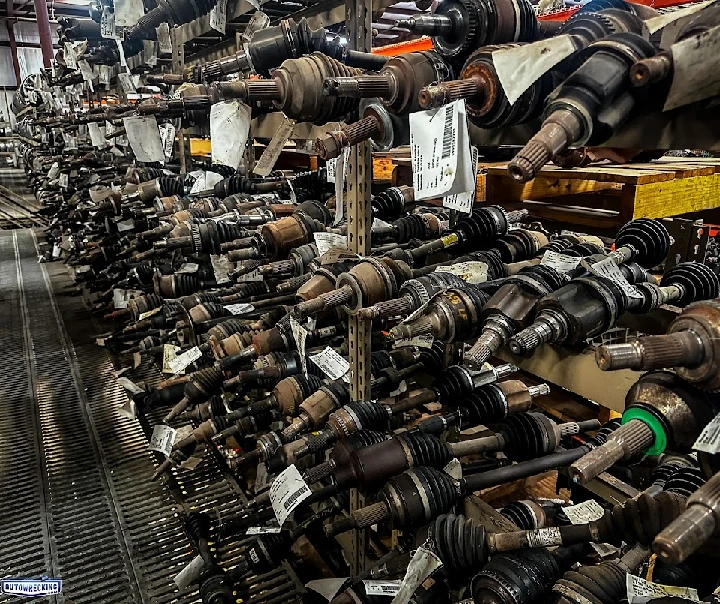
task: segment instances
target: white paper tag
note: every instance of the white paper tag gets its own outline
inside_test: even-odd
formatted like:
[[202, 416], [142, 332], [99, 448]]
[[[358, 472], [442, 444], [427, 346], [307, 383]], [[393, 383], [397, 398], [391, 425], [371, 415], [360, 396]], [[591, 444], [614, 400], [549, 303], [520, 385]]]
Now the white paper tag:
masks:
[[332, 348], [328, 346], [324, 351], [310, 356], [310, 359], [332, 380], [336, 380], [346, 375], [350, 368], [350, 363]]
[[335, 216], [333, 225], [337, 225], [341, 223], [345, 216], [345, 202], [344, 198], [347, 175], [347, 169], [350, 151], [349, 146], [342, 149], [340, 156], [337, 159], [335, 177], [334, 181], [335, 185], [335, 195], [336, 199], [335, 206]]
[[637, 289], [626, 280], [612, 256], [591, 265], [591, 271], [598, 275], [609, 279], [617, 284], [626, 294], [631, 299], [643, 299], [643, 297]]
[[143, 293], [137, 290], [113, 289], [113, 304], [115, 309], [124, 309], [128, 307], [128, 304], [131, 299], [142, 294]]
[[662, 585], [648, 581], [640, 577], [632, 575], [628, 573], [626, 576], [627, 599], [629, 604], [644, 604], [650, 600], [667, 597], [676, 597], [690, 601], [699, 602], [699, 597], [697, 591], [693, 588]]
[[439, 197], [471, 191], [475, 186], [473, 182], [473, 174], [464, 98], [439, 108], [410, 114], [410, 141], [414, 188], [416, 200]]
[[123, 387], [127, 391], [134, 395], [140, 394], [144, 394], [145, 391], [132, 381], [128, 378], [124, 377], [117, 378], [117, 383]]
[[205, 568], [205, 563], [203, 559], [200, 555], [198, 555], [175, 576], [174, 581], [179, 590], [184, 590], [198, 580]]
[[175, 139], [176, 129], [172, 123], [167, 122], [160, 125], [159, 129], [164, 155], [167, 160], [172, 158]]
[[132, 94], [136, 94], [136, 89], [134, 81], [131, 74], [126, 72], [121, 72], [116, 75], [120, 83], [124, 93], [127, 95]]
[[[713, 0], [709, 0], [705, 2], [701, 2], [679, 10], [674, 10], [643, 21], [643, 28], [648, 34], [652, 34], [661, 29], [665, 29], [670, 24], [678, 20], [693, 14], [711, 4]], [[666, 33], [663, 30], [663, 35]]]
[[212, 163], [230, 166], [234, 169], [238, 168], [244, 153], [244, 148], [248, 138], [251, 118], [251, 108], [239, 100], [232, 100], [213, 104], [210, 113], [210, 131], [212, 143]]
[[404, 577], [402, 581], [400, 589], [392, 601], [392, 604], [407, 604], [418, 587], [434, 572], [442, 566], [440, 558], [434, 553], [421, 545], [415, 552], [409, 563]]
[[464, 213], [471, 214], [476, 192], [477, 175], [478, 167], [478, 150], [476, 146], [471, 147], [472, 166], [474, 171], [473, 178], [474, 187], [470, 191], [447, 196], [443, 198], [443, 207], [456, 210]]
[[167, 22], [162, 23], [156, 28], [159, 47], [158, 52], [161, 54], [172, 54], [172, 44], [169, 32], [169, 26]]
[[435, 272], [447, 272], [458, 276], [468, 283], [473, 284], [483, 283], [487, 281], [488, 264], [478, 261], [468, 261], [450, 265], [437, 267]]
[[303, 374], [307, 374], [307, 364], [305, 348], [308, 333], [305, 329], [295, 318], [291, 316], [290, 319], [291, 330], [300, 358], [302, 365]]
[[193, 274], [197, 272], [200, 266], [196, 263], [187, 263], [183, 263], [180, 268], [176, 270], [176, 274]]
[[281, 527], [249, 527], [246, 531], [246, 535], [248, 536], [266, 534], [278, 534], [282, 531]]
[[119, 414], [127, 419], [137, 419], [137, 410], [135, 402], [130, 399], [128, 401], [116, 409]]
[[104, 7], [103, 12], [101, 18], [101, 35], [103, 38], [112, 39], [116, 38], [115, 22], [115, 18], [114, 14], [108, 7]]
[[154, 116], [137, 117], [124, 118], [123, 121], [129, 143], [137, 160], [141, 162], [164, 162], [165, 158], [162, 142], [158, 128], [157, 122]]
[[92, 68], [86, 60], [79, 60], [78, 63], [78, 67], [83, 77], [83, 80], [87, 83], [89, 88], [91, 92], [94, 92], [93, 79], [94, 76]]
[[371, 596], [395, 596], [399, 590], [402, 582], [399, 580], [363, 580], [366, 595]]
[[337, 166], [337, 162], [338, 158], [333, 158], [326, 161], [326, 179], [328, 183], [335, 183], [335, 178]]
[[550, 250], [545, 252], [541, 260], [541, 265], [548, 266], [560, 272], [565, 273], [577, 268], [583, 258], [579, 257], [573, 257], [565, 255]]
[[116, 225], [120, 233], [133, 230], [136, 222], [132, 218], [127, 220], [117, 222]]
[[285, 144], [293, 133], [295, 122], [296, 121], [283, 116], [283, 122], [273, 137], [255, 166], [253, 172], [258, 175], [264, 177], [269, 175], [273, 168]]
[[318, 251], [318, 257], [323, 256], [329, 249], [334, 247], [336, 248], [347, 249], [347, 236], [325, 232], [315, 232], [313, 235]]
[[497, 50], [492, 53], [492, 60], [499, 79], [509, 103], [513, 105], [540, 77], [574, 52], [576, 48], [570, 35], [559, 35], [532, 43]]
[[197, 194], [212, 190], [215, 185], [223, 179], [223, 176], [213, 171], [195, 171], [199, 174], [191, 186], [190, 194]]
[[528, 544], [529, 548], [536, 548], [552, 546], [561, 544], [562, 539], [559, 527], [547, 527], [543, 528], [539, 528], [528, 535]]
[[159, 424], [154, 427], [149, 445], [149, 449], [155, 451], [163, 453], [167, 458], [172, 451], [172, 446], [175, 441], [176, 429], [164, 424]]
[[702, 100], [716, 96], [720, 91], [720, 26], [716, 26], [708, 30], [672, 45], [673, 69], [672, 81], [663, 110], [667, 111]]
[[192, 363], [197, 360], [203, 355], [197, 346], [177, 356], [173, 361], [169, 363], [169, 367], [173, 373], [177, 374], [182, 371]]
[[268, 15], [261, 11], [257, 10], [244, 30], [242, 35], [245, 40], [249, 41], [255, 32], [266, 28], [270, 23], [270, 19]]
[[115, 26], [127, 27], [131, 27], [137, 24], [139, 19], [145, 14], [143, 0], [114, 0], [115, 22]]
[[329, 602], [334, 599], [334, 598], [343, 586], [348, 580], [348, 578], [328, 578], [326, 579], [322, 579], [312, 580], [305, 584], [305, 587], [314, 591], [324, 597]]
[[231, 263], [226, 255], [210, 255], [211, 262], [215, 278], [218, 285], [229, 283], [230, 279], [228, 275], [229, 271], [233, 268]]
[[67, 172], [64, 172], [60, 174], [59, 179], [59, 187], [67, 189], [69, 186], [69, 176]]
[[236, 282], [259, 282], [264, 280], [264, 277], [262, 273], [260, 273], [259, 269], [255, 269], [249, 273], [240, 276], [236, 278]]
[[88, 123], [88, 130], [91, 142], [94, 147], [101, 149], [105, 148], [108, 144], [100, 128], [99, 124], [95, 122]]
[[163, 349], [163, 359], [162, 372], [170, 374], [184, 374], [184, 369], [177, 372], [173, 371], [171, 363], [174, 363], [178, 355], [178, 353], [181, 349], [181, 347], [170, 344], [164, 344]]
[[71, 42], [64, 42], [64, 58], [66, 66], [70, 69], [77, 69], [77, 58], [74, 46]]
[[227, 0], [218, 0], [217, 4], [212, 9], [210, 12], [210, 19], [209, 23], [211, 28], [223, 34], [226, 32], [227, 12]]
[[143, 320], [155, 315], [161, 312], [162, 310], [162, 306], [156, 308], [149, 311], [144, 312], [139, 315], [138, 320]]
[[48, 172], [48, 180], [52, 180], [58, 177], [59, 171], [60, 170], [58, 162], [54, 162]]
[[269, 492], [269, 496], [273, 510], [278, 521], [281, 526], [299, 504], [311, 495], [311, 490], [305, 482], [294, 464], [279, 474], [270, 487]]
[[575, 505], [563, 507], [562, 509], [570, 521], [572, 525], [585, 524], [600, 519], [604, 514], [604, 510], [596, 500], [588, 500], [586, 501]]
[[419, 335], [411, 338], [404, 338], [398, 339], [393, 342], [393, 348], [397, 348], [413, 346], [421, 348], [432, 348], [434, 337], [431, 335]]
[[457, 458], [453, 458], [443, 469], [444, 472], [456, 480], [462, 480], [462, 466]]
[[720, 413], [715, 418], [706, 425], [692, 447], [695, 450], [712, 454], [720, 453]]
[[254, 306], [249, 303], [240, 303], [227, 305], [225, 307], [231, 314], [236, 315], [241, 315], [249, 313], [255, 310]]

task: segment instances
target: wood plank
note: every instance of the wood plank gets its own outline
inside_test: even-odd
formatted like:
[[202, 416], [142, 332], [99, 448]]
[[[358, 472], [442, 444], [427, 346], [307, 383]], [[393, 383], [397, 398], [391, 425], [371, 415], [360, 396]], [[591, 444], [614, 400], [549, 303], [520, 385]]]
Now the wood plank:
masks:
[[621, 219], [618, 212], [605, 211], [551, 204], [540, 202], [505, 202], [500, 205], [510, 210], [527, 209], [532, 217], [559, 222], [600, 229], [612, 229], [620, 226], [627, 221]]
[[712, 175], [678, 179], [667, 182], [654, 183], [638, 186], [636, 191], [634, 203], [633, 218], [648, 217], [658, 218], [673, 216], [720, 207], [720, 174], [716, 173]]
[[[547, 165], [538, 172], [537, 178], [564, 179], [633, 184], [644, 184], [667, 181], [675, 178], [674, 172], [670, 170], [664, 171], [661, 167], [656, 170], [634, 171], [631, 167], [605, 166], [588, 166], [583, 168], [563, 169], [556, 166]], [[501, 167], [488, 167], [488, 174], [505, 176], [510, 179], [508, 172]]]
[[548, 198], [556, 198], [569, 195], [592, 193], [600, 191], [614, 191], [618, 192], [624, 187], [622, 183], [577, 179], [557, 178], [540, 176], [527, 183], [520, 183], [509, 177], [506, 172], [499, 172], [494, 168], [488, 169], [486, 182], [487, 200], [491, 203], [511, 201], [540, 200]]

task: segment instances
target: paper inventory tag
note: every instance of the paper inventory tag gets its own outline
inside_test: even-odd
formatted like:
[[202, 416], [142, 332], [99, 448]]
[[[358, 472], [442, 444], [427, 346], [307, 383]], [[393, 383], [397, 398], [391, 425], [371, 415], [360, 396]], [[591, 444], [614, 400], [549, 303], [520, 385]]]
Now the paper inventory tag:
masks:
[[149, 116], [139, 117], [124, 118], [123, 120], [128, 140], [136, 159], [141, 162], [164, 162], [165, 158], [162, 142], [158, 128], [157, 122], [154, 116]]
[[488, 264], [478, 261], [468, 261], [452, 265], [438, 266], [434, 272], [446, 272], [458, 276], [465, 281], [471, 284], [477, 284], [487, 282]]
[[612, 258], [608, 257], [591, 265], [591, 271], [597, 275], [607, 278], [616, 283], [630, 299], [641, 299], [643, 298], [639, 291], [625, 279], [618, 266]]
[[411, 338], [404, 338], [398, 339], [393, 342], [393, 348], [397, 348], [413, 346], [421, 348], [432, 348], [434, 337], [431, 335], [419, 335]]
[[313, 235], [318, 251], [318, 257], [323, 256], [326, 252], [332, 248], [336, 248], [347, 249], [347, 236], [341, 235], [335, 233], [321, 232], [315, 232]]
[[594, 500], [589, 500], [575, 505], [563, 507], [562, 509], [570, 521], [572, 525], [585, 524], [600, 519], [604, 514], [604, 510], [600, 504]]
[[143, 0], [114, 0], [115, 22], [116, 26], [129, 27], [135, 26], [145, 13]]
[[627, 574], [626, 579], [627, 599], [629, 604], [644, 604], [651, 600], [668, 597], [674, 597], [696, 602], [700, 601], [696, 589], [685, 587], [668, 586], [651, 582], [637, 576]]
[[231, 263], [226, 255], [210, 255], [211, 262], [215, 278], [218, 285], [229, 283], [230, 279], [228, 275], [229, 271], [233, 268]]
[[298, 505], [311, 495], [311, 490], [305, 482], [294, 464], [279, 474], [270, 487], [269, 492], [269, 496], [273, 510], [278, 521], [281, 526]]
[[108, 143], [103, 134], [98, 123], [94, 122], [88, 123], [88, 130], [91, 142], [92, 145], [100, 149], [107, 147]]
[[443, 566], [439, 557], [434, 553], [422, 545], [415, 552], [409, 563], [404, 577], [399, 590], [392, 601], [392, 604], [407, 604], [418, 587], [434, 572], [438, 569]]
[[163, 361], [162, 372], [172, 374], [176, 373], [180, 374], [184, 373], [184, 369], [177, 372], [173, 371], [171, 365], [176, 359], [181, 348], [177, 346], [170, 344], [164, 344], [163, 349]]
[[210, 131], [212, 143], [212, 163], [230, 166], [234, 169], [238, 168], [244, 153], [244, 148], [248, 138], [251, 119], [251, 108], [239, 100], [232, 100], [213, 104], [210, 113]]
[[[447, 196], [443, 198], [443, 207], [456, 210], [468, 214], [472, 213], [472, 208], [476, 194], [476, 186], [474, 185], [470, 191]], [[478, 149], [474, 145], [471, 150], [473, 173], [473, 181], [476, 185], [477, 179], [478, 163]]]
[[325, 598], [329, 602], [334, 599], [334, 598], [341, 589], [349, 580], [349, 578], [328, 578], [326, 579], [318, 579], [309, 581], [305, 586], [307, 588], [317, 593]]
[[94, 75], [91, 67], [85, 59], [78, 61], [78, 67], [80, 70], [84, 80], [88, 85], [91, 92], [94, 92], [93, 79]]
[[305, 349], [308, 333], [300, 323], [292, 316], [290, 318], [291, 331], [302, 363], [303, 374], [307, 374], [307, 363]]
[[169, 26], [166, 22], [161, 24], [156, 28], [158, 43], [158, 52], [161, 54], [172, 54], [172, 44], [169, 32]]
[[331, 380], [339, 379], [346, 375], [350, 368], [349, 362], [335, 351], [334, 349], [328, 346], [325, 350], [309, 357]]
[[138, 320], [143, 320], [153, 316], [159, 313], [163, 310], [162, 306], [156, 308], [149, 311], [144, 312], [139, 315]]
[[410, 114], [410, 141], [415, 199], [418, 200], [469, 192], [475, 188], [473, 177], [474, 171], [471, 165], [471, 156], [464, 99], [439, 108]]
[[720, 413], [715, 418], [706, 425], [692, 447], [695, 450], [712, 454], [720, 453]]
[[101, 18], [101, 36], [104, 38], [113, 39], [116, 37], [115, 22], [115, 15], [108, 7], [104, 7], [103, 12]]
[[550, 250], [545, 252], [541, 260], [541, 265], [548, 266], [560, 272], [564, 273], [574, 269], [579, 265], [582, 259], [581, 257], [573, 257], [565, 255]]
[[273, 168], [284, 146], [292, 134], [295, 126], [295, 120], [284, 117], [283, 122], [273, 137], [255, 166], [253, 172], [258, 175], [264, 177], [269, 175]]
[[223, 34], [226, 34], [227, 12], [227, 0], [218, 0], [217, 4], [212, 9], [210, 12], [210, 27]]
[[270, 24], [270, 20], [269, 16], [260, 10], [257, 10], [253, 15], [253, 16], [243, 32], [242, 37], [249, 42], [255, 32], [265, 28]]
[[164, 154], [167, 160], [172, 158], [175, 139], [176, 129], [172, 123], [168, 122], [160, 125], [159, 130]]
[[192, 274], [196, 273], [199, 269], [199, 265], [196, 263], [183, 263], [180, 267], [176, 272], [176, 274]]
[[225, 305], [225, 308], [234, 315], [241, 315], [249, 313], [255, 310], [255, 308], [252, 304], [248, 303], [240, 303], [236, 304]]
[[137, 290], [113, 289], [113, 304], [115, 309], [126, 309], [130, 300], [134, 297], [142, 294], [143, 293]]
[[148, 449], [163, 453], [167, 457], [170, 455], [177, 431], [173, 428], [164, 424], [159, 424], [154, 427]]
[[246, 531], [246, 535], [248, 536], [266, 534], [278, 534], [282, 531], [281, 527], [249, 527]]
[[368, 596], [374, 595], [375, 596], [395, 596], [399, 590], [402, 582], [399, 580], [362, 580], [365, 587], [365, 591]]
[[117, 380], [118, 384], [122, 386], [125, 390], [131, 393], [132, 395], [143, 394], [146, 392], [128, 378], [124, 377], [119, 377]]
[[522, 45], [514, 45], [509, 48], [502, 48], [492, 53], [492, 61], [505, 94], [511, 106], [543, 75], [574, 52], [576, 48], [572, 37], [568, 35], [561, 35]]
[[169, 368], [173, 374], [178, 374], [183, 371], [192, 363], [199, 359], [203, 354], [197, 346], [175, 357], [175, 359], [168, 364]]

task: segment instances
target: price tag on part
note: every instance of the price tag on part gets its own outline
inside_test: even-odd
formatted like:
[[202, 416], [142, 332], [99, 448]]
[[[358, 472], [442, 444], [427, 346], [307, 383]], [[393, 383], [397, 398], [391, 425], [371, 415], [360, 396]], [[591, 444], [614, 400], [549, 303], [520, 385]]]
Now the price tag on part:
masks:
[[119, 377], [117, 380], [118, 384], [120, 385], [127, 391], [132, 395], [143, 394], [146, 392], [128, 378], [124, 377]]
[[326, 178], [328, 183], [335, 183], [335, 177], [337, 165], [338, 158], [333, 158], [326, 161]]
[[124, 93], [127, 95], [136, 93], [136, 88], [131, 74], [124, 72], [120, 72], [117, 76], [119, 83], [120, 83]]
[[159, 125], [159, 130], [164, 154], [167, 160], [172, 158], [175, 139], [176, 129], [173, 123], [167, 122]]
[[158, 49], [159, 54], [172, 54], [172, 44], [169, 32], [169, 26], [166, 22], [160, 24], [156, 29], [159, 48]]
[[199, 265], [196, 263], [183, 263], [180, 267], [176, 272], [176, 274], [192, 274], [196, 273], [199, 269]]
[[151, 317], [161, 312], [163, 308], [162, 306], [156, 308], [149, 311], [144, 312], [139, 315], [138, 320], [143, 320]]
[[114, 14], [108, 7], [104, 7], [103, 12], [101, 17], [101, 21], [100, 25], [101, 35], [103, 38], [112, 39], [116, 38], [115, 22], [115, 18]]
[[235, 169], [239, 167], [249, 133], [251, 117], [251, 108], [239, 100], [232, 100], [213, 104], [210, 113], [210, 131], [212, 143], [212, 163], [226, 165]]
[[575, 505], [563, 507], [562, 509], [570, 521], [572, 525], [585, 524], [600, 519], [604, 514], [604, 510], [600, 504], [594, 500], [589, 500]]
[[116, 26], [129, 27], [135, 26], [145, 13], [143, 0], [114, 0], [115, 22]]
[[248, 536], [266, 534], [278, 534], [282, 531], [281, 527], [249, 527], [246, 531], [246, 535]]
[[69, 176], [67, 172], [64, 172], [60, 174], [59, 179], [59, 187], [67, 189], [69, 186]]
[[269, 492], [269, 496], [273, 510], [278, 521], [281, 526], [302, 501], [308, 498], [311, 494], [311, 490], [305, 482], [294, 464], [293, 464], [277, 476], [270, 487]]
[[421, 348], [431, 348], [435, 338], [431, 335], [420, 335], [409, 338], [404, 338], [398, 339], [393, 342], [393, 348], [397, 348], [415, 346]]
[[249, 273], [240, 276], [236, 278], [236, 282], [260, 282], [264, 280], [262, 273], [260, 273], [259, 269], [255, 269]]
[[253, 171], [256, 174], [264, 177], [269, 175], [286, 143], [292, 134], [295, 126], [295, 120], [284, 117], [283, 122], [264, 151], [257, 163]]
[[407, 604], [418, 587], [433, 573], [443, 565], [440, 558], [434, 553], [422, 545], [415, 552], [407, 567], [406, 573], [401, 583], [400, 589], [392, 601], [392, 604]]
[[335, 233], [321, 232], [316, 232], [313, 234], [318, 253], [318, 257], [320, 257], [324, 254], [331, 248], [335, 247], [336, 248], [347, 249], [347, 236], [341, 235]]
[[102, 132], [98, 123], [92, 122], [88, 124], [88, 130], [90, 137], [92, 146], [102, 149], [105, 148], [108, 144]]
[[303, 374], [307, 374], [307, 363], [305, 350], [308, 333], [300, 323], [292, 316], [290, 318], [291, 331], [302, 363]]
[[225, 308], [234, 315], [241, 315], [249, 313], [255, 310], [255, 308], [252, 304], [248, 303], [240, 303], [227, 305], [226, 304]]
[[618, 266], [611, 256], [591, 265], [591, 271], [597, 275], [607, 278], [616, 283], [630, 299], [642, 299], [642, 296], [636, 288], [628, 282], [622, 274]]
[[410, 142], [415, 200], [419, 200], [469, 192], [475, 188], [476, 184], [473, 180], [474, 169], [471, 164], [471, 154], [464, 98], [439, 108], [410, 114]]
[[708, 453], [715, 454], [720, 452], [720, 413], [715, 418], [706, 425], [692, 447], [694, 450]]
[[341, 378], [346, 375], [350, 368], [350, 363], [332, 348], [328, 346], [325, 350], [317, 354], [310, 356], [310, 360], [316, 365], [332, 380], [336, 380]]
[[210, 27], [223, 34], [226, 32], [227, 12], [227, 0], [218, 0], [217, 4], [212, 9], [210, 13]]
[[[476, 193], [476, 185], [469, 191], [447, 196], [443, 198], [443, 207], [456, 210], [468, 214], [472, 213], [472, 208]], [[477, 184], [478, 156], [478, 149], [474, 145], [471, 150], [473, 172], [473, 182]]]
[[164, 344], [163, 349], [163, 358], [162, 373], [175, 374], [173, 373], [184, 374], [184, 369], [178, 372], [173, 371], [171, 364], [175, 361], [181, 348], [177, 346], [170, 344]]
[[548, 266], [560, 272], [566, 273], [576, 268], [580, 263], [582, 259], [581, 257], [577, 257], [577, 258], [565, 255], [552, 251], [546, 251], [541, 260], [541, 265]]
[[362, 580], [365, 587], [365, 591], [368, 596], [395, 596], [399, 591], [401, 584], [401, 580], [389, 580], [385, 581], [381, 580]]
[[173, 361], [169, 363], [169, 367], [172, 373], [178, 374], [202, 356], [200, 349], [196, 346], [185, 352], [177, 356]]
[[270, 19], [268, 15], [261, 11], [257, 10], [246, 27], [242, 35], [245, 40], [250, 40], [255, 32], [265, 28], [270, 24]]
[[148, 449], [163, 453], [167, 457], [170, 455], [177, 431], [173, 428], [164, 424], [155, 425], [150, 441]]
[[478, 261], [468, 261], [450, 265], [437, 267], [435, 272], [447, 272], [458, 276], [468, 283], [473, 284], [483, 283], [487, 281], [488, 264]]
[[157, 122], [154, 116], [137, 117], [124, 118], [123, 120], [128, 140], [136, 159], [141, 162], [165, 162], [165, 156]]
[[227, 256], [225, 255], [210, 255], [211, 262], [215, 278], [218, 285], [229, 283], [230, 279], [228, 275], [229, 271], [232, 270], [232, 265]]
[[333, 578], [312, 580], [307, 583], [305, 587], [319, 594], [329, 602], [333, 600], [342, 587], [348, 582], [349, 578]]
[[444, 472], [456, 480], [462, 480], [462, 466], [457, 458], [453, 458], [450, 462], [447, 463], [443, 469], [443, 473]]
[[651, 600], [668, 597], [675, 597], [690, 601], [699, 602], [699, 597], [697, 591], [692, 588], [661, 585], [627, 573], [626, 578], [627, 599], [629, 604], [644, 604]]
[[113, 292], [113, 303], [115, 309], [126, 309], [130, 300], [131, 299], [136, 296], [141, 295], [142, 292], [136, 290], [114, 289]]
[[94, 75], [92, 69], [92, 68], [86, 60], [78, 60], [78, 66], [80, 70], [84, 80], [88, 85], [90, 92], [94, 92], [93, 79]]

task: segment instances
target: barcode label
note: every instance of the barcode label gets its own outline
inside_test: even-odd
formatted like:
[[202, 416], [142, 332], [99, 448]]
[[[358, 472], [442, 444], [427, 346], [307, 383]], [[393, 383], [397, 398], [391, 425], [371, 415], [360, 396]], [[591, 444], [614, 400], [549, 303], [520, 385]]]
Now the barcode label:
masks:
[[455, 150], [455, 134], [453, 126], [454, 107], [446, 104], [445, 109], [445, 114], [443, 131], [442, 152], [442, 158], [445, 159], [451, 156]]
[[703, 430], [693, 446], [693, 449], [699, 451], [714, 454], [720, 452], [720, 414], [718, 414]]
[[291, 465], [285, 470], [275, 479], [270, 487], [269, 494], [273, 510], [278, 521], [281, 526], [296, 507], [310, 495], [311, 491], [300, 474], [295, 465]]

